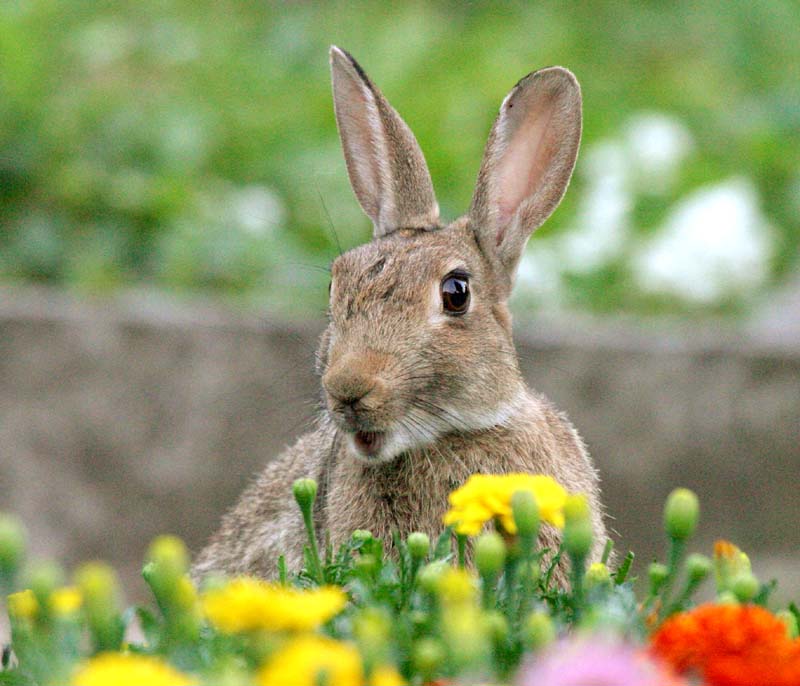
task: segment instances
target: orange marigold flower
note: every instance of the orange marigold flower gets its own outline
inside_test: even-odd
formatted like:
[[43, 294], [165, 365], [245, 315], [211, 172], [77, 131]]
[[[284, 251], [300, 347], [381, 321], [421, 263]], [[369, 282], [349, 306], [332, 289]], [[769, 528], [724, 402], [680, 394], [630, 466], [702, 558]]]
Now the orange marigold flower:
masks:
[[800, 641], [790, 639], [784, 623], [764, 608], [756, 606], [714, 605], [709, 604], [674, 616], [667, 620], [651, 639], [653, 652], [682, 673], [695, 673], [703, 677], [708, 686], [800, 686]]

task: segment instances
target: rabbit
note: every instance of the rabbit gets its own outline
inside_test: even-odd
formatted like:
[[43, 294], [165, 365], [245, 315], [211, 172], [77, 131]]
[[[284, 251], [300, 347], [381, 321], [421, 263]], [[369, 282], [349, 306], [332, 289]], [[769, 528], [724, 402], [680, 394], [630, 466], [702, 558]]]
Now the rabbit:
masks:
[[[488, 140], [469, 212], [450, 224], [442, 222], [426, 162], [413, 133], [350, 54], [334, 46], [330, 48], [334, 109], [351, 184], [359, 203], [374, 225], [373, 241], [336, 257], [331, 270], [329, 323], [320, 340], [317, 359], [323, 399], [318, 426], [269, 464], [229, 513], [192, 568], [196, 580], [212, 573], [275, 578], [279, 554], [284, 554], [289, 570], [301, 568], [306, 533], [292, 494], [292, 482], [299, 477], [311, 477], [319, 483], [314, 518], [319, 535], [327, 531], [334, 546], [347, 540], [355, 529], [367, 529], [388, 543], [394, 530], [404, 535], [417, 530], [436, 537], [442, 530], [448, 494], [474, 473], [530, 472], [551, 475], [569, 491], [586, 494], [591, 508], [596, 560], [606, 539], [597, 473], [579, 435], [564, 414], [524, 384], [512, 338], [512, 319], [507, 305], [519, 259], [531, 233], [555, 210], [567, 188], [577, 157], [582, 125], [580, 86], [571, 72], [561, 67], [544, 68], [522, 78], [503, 101]], [[559, 532], [545, 524], [539, 538], [550, 547], [558, 544]], [[555, 577], [566, 584], [566, 567], [560, 566]]]

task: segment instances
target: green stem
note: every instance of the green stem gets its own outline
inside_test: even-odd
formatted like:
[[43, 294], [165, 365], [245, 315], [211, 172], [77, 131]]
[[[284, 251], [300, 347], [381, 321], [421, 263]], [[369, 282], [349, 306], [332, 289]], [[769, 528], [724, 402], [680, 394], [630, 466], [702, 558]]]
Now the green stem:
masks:
[[319, 585], [323, 585], [325, 581], [323, 568], [320, 558], [311, 508], [303, 508], [302, 512], [305, 526], [307, 532], [313, 567], [312, 574]]
[[571, 575], [571, 586], [574, 615], [574, 619], [577, 623], [581, 615], [584, 597], [585, 556], [581, 555], [570, 555], [571, 567], [570, 571]]
[[461, 534], [457, 534], [458, 567], [463, 568], [466, 566], [466, 547], [467, 537]]
[[672, 588], [677, 577], [680, 562], [684, 554], [686, 548], [686, 544], [685, 540], [670, 537], [670, 543], [668, 555], [668, 567], [669, 573], [661, 588], [660, 596], [662, 600], [661, 607], [659, 614], [662, 620], [667, 616], [666, 611], [671, 605], [668, 601], [671, 594]]

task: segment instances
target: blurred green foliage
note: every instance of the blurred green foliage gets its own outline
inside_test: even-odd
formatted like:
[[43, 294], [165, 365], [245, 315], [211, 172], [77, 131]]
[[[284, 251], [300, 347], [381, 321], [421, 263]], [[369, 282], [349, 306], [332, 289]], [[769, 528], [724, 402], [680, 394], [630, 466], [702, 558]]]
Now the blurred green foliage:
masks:
[[[326, 265], [338, 252], [368, 239], [370, 228], [349, 189], [332, 113], [326, 47], [333, 42], [353, 52], [415, 131], [429, 162], [444, 218], [454, 218], [468, 206], [486, 135], [502, 98], [522, 75], [541, 66], [564, 63], [578, 75], [584, 89], [584, 157], [596, 142], [617, 138], [632, 114], [653, 111], [675, 118], [691, 135], [693, 145], [668, 188], [636, 188], [630, 214], [634, 238], [642, 240], [658, 228], [678, 201], [697, 188], [736, 176], [749, 179], [757, 190], [760, 208], [772, 229], [767, 286], [776, 284], [797, 264], [800, 239], [800, 8], [795, 0], [768, 2], [572, 2], [282, 3], [223, 0], [117, 0], [101, 3], [85, 0], [7, 0], [0, 5], [0, 277], [102, 291], [129, 284], [231, 294], [304, 313], [325, 306]], [[629, 241], [615, 255], [590, 270], [564, 271], [565, 304], [593, 309], [687, 310], [680, 298], [642, 293], [629, 267]], [[529, 246], [572, 228], [588, 182], [579, 162], [577, 177], [561, 208]]]

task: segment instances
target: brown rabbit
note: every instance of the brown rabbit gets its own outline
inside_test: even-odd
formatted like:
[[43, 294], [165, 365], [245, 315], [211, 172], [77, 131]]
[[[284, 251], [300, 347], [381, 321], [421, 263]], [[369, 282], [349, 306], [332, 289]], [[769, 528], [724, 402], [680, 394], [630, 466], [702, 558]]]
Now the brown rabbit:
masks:
[[[374, 240], [340, 256], [333, 262], [330, 295], [330, 322], [319, 343], [318, 362], [325, 406], [317, 430], [304, 436], [268, 466], [228, 515], [194, 565], [196, 578], [211, 572], [275, 577], [278, 557], [283, 552], [290, 570], [300, 568], [306, 533], [290, 487], [298, 477], [312, 477], [320, 484], [315, 514], [318, 533], [328, 530], [335, 545], [343, 541], [361, 527], [388, 541], [394, 529], [404, 535], [417, 529], [435, 537], [441, 530], [448, 494], [474, 473], [528, 472], [550, 474], [570, 491], [587, 494], [592, 511], [596, 555], [606, 540], [597, 475], [581, 440], [569, 421], [542, 396], [528, 389], [518, 367], [507, 303], [520, 257], [532, 231], [542, 224], [560, 203], [573, 171], [581, 134], [581, 92], [575, 77], [561, 66], [544, 69], [525, 76], [504, 100], [490, 134], [469, 213], [451, 224], [442, 224], [426, 162], [412, 132], [349, 53], [332, 46], [330, 53], [335, 111], [351, 183], [360, 204], [374, 224]], [[557, 531], [544, 526], [541, 536], [547, 546], [557, 542]]]

